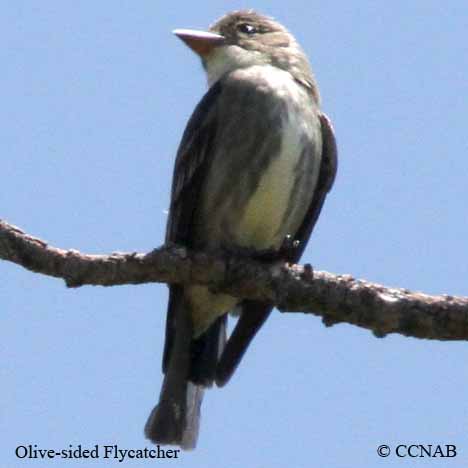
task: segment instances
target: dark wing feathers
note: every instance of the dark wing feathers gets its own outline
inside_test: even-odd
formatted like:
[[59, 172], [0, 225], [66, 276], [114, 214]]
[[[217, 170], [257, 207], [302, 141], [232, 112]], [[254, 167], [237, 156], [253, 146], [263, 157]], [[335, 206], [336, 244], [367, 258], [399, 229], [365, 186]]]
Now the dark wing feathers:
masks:
[[295, 250], [295, 254], [290, 261], [297, 262], [300, 258], [305, 248], [322, 209], [327, 194], [330, 190], [333, 184], [336, 175], [337, 167], [337, 148], [333, 128], [329, 119], [325, 114], [321, 113], [320, 118], [322, 137], [322, 158], [319, 176], [317, 184], [311, 204], [302, 224], [293, 239], [300, 241], [299, 247]]
[[[217, 130], [216, 107], [216, 100], [221, 91], [221, 86], [219, 82], [210, 88], [195, 109], [187, 125], [182, 138], [177, 155], [173, 175], [170, 208], [166, 232], [166, 242], [177, 243], [192, 248], [192, 226], [201, 190], [213, 152], [210, 147]], [[193, 345], [196, 350], [191, 368], [195, 372], [201, 373], [203, 368], [213, 368], [213, 356], [217, 356], [216, 347], [223, 345], [221, 337], [225, 337], [226, 317], [218, 320], [214, 329], [197, 340]], [[162, 366], [165, 373], [167, 370], [171, 352], [175, 338], [177, 307], [182, 307], [183, 286], [178, 285], [169, 285], [169, 298], [166, 322], [166, 332]], [[199, 379], [194, 376], [196, 380], [204, 380], [204, 376]]]
[[188, 123], [183, 135], [176, 158], [173, 176], [170, 208], [166, 234], [166, 242], [180, 243], [189, 247], [191, 246], [191, 228], [204, 178], [207, 172], [207, 167], [210, 162], [209, 158], [214, 153], [209, 150], [217, 130], [216, 107], [215, 102], [222, 88], [219, 82], [210, 88], [197, 106]]
[[217, 366], [216, 371], [215, 379], [217, 386], [221, 387], [225, 385], [229, 380], [239, 364], [250, 343], [258, 331], [267, 319], [273, 308], [271, 304], [248, 300], [244, 300], [239, 307], [241, 311], [238, 321], [226, 344]]

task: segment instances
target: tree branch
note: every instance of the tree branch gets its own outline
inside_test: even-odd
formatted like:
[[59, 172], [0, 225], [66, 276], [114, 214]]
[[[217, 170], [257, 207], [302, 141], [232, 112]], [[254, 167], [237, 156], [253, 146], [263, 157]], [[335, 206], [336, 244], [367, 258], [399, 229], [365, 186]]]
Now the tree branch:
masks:
[[199, 252], [192, 252], [182, 247], [165, 245], [148, 253], [113, 253], [109, 255], [86, 255], [74, 250], [64, 250], [52, 247], [44, 241], [26, 234], [18, 228], [0, 220], [0, 258], [18, 264], [31, 271], [65, 279], [67, 287], [78, 287], [84, 285], [96, 285], [107, 286], [156, 282], [208, 285], [211, 290], [223, 292], [239, 297], [269, 302], [275, 305], [280, 311], [310, 313], [322, 317], [326, 326], [344, 322], [371, 330], [378, 338], [393, 333], [420, 338], [444, 340], [468, 340], [468, 297], [432, 296], [403, 289], [390, 288], [377, 284], [355, 279], [348, 275], [338, 275], [312, 270], [311, 266], [267, 264], [247, 259], [222, 256]]

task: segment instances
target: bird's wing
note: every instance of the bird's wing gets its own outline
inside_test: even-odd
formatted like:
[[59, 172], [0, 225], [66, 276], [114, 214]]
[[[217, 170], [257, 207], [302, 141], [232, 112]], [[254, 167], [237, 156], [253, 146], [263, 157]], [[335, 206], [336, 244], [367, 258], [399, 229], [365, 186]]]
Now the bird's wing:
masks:
[[[170, 209], [166, 231], [166, 243], [176, 243], [192, 248], [192, 227], [197, 206], [206, 174], [214, 152], [210, 150], [217, 130], [216, 102], [222, 88], [219, 82], [211, 87], [196, 107], [185, 129], [176, 158], [172, 182]], [[167, 312], [165, 340], [162, 368], [166, 373], [172, 348], [175, 339], [176, 327], [176, 312], [183, 293], [183, 287], [179, 285], [169, 285], [169, 300]], [[217, 325], [217, 329], [207, 337], [208, 341], [219, 342], [219, 336], [225, 336], [225, 317]], [[206, 349], [212, 349], [208, 345]]]
[[190, 248], [192, 242], [191, 229], [203, 182], [207, 173], [207, 169], [214, 154], [210, 149], [217, 131], [216, 101], [222, 89], [222, 85], [218, 82], [210, 88], [195, 109], [185, 129], [178, 151], [175, 163], [172, 184], [170, 209], [166, 233], [166, 242], [179, 243]]
[[298, 248], [293, 250], [293, 255], [286, 260], [292, 262], [297, 262], [300, 258], [305, 248], [322, 209], [325, 199], [333, 184], [335, 179], [337, 168], [337, 148], [336, 141], [332, 125], [329, 118], [321, 112], [320, 119], [322, 138], [322, 156], [319, 177], [312, 201], [301, 225], [293, 238], [300, 242]]
[[[321, 112], [320, 119], [322, 138], [322, 156], [319, 177], [310, 206], [302, 223], [294, 237], [299, 243], [298, 247], [292, 250], [290, 255], [283, 260], [295, 263], [299, 260], [305, 248], [312, 231], [317, 221], [327, 194], [333, 185], [337, 169], [337, 148], [333, 128], [329, 118]], [[272, 309], [270, 304], [246, 300], [241, 303], [241, 313], [237, 323], [226, 345], [216, 370], [216, 382], [219, 387], [226, 384], [234, 372], [255, 335], [269, 316]]]

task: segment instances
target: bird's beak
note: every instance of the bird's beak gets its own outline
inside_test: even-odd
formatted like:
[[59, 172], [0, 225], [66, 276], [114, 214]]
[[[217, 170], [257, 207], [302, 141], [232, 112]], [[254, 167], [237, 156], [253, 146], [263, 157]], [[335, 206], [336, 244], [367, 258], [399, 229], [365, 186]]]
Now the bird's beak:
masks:
[[172, 32], [178, 37], [196, 53], [202, 58], [204, 58], [210, 54], [213, 50], [215, 48], [223, 44], [226, 39], [221, 35], [214, 33], [203, 31], [184, 29], [177, 29]]

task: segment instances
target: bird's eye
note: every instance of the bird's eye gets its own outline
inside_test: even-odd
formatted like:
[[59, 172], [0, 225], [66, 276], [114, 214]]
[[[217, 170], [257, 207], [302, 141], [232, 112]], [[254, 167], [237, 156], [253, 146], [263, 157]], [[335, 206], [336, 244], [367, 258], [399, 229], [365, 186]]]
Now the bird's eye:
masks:
[[242, 23], [238, 25], [237, 28], [239, 32], [244, 33], [250, 35], [257, 33], [257, 29], [252, 25], [247, 23]]

